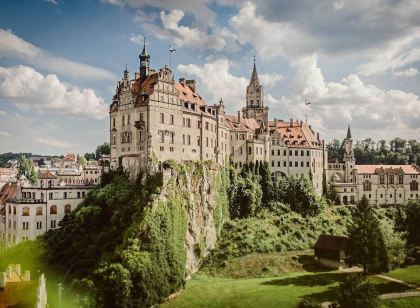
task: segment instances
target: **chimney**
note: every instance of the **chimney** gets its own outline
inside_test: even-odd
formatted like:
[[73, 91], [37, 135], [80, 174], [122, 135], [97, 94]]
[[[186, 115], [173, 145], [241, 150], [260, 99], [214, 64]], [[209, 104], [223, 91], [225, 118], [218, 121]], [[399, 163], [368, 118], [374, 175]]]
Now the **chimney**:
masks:
[[185, 86], [185, 78], [179, 78], [179, 83]]
[[240, 120], [241, 114], [240, 110], [238, 110], [238, 123], [240, 123]]
[[290, 127], [293, 127], [293, 118], [290, 118]]
[[196, 81], [194, 80], [186, 80], [186, 84], [195, 94], [196, 92]]

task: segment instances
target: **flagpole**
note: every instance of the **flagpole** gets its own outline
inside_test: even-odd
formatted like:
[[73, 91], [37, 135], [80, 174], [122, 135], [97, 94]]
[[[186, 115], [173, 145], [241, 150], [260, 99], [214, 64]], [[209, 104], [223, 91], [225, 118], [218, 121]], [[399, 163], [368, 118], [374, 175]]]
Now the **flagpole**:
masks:
[[171, 48], [173, 47], [169, 46], [169, 67], [171, 71], [171, 59], [172, 53]]

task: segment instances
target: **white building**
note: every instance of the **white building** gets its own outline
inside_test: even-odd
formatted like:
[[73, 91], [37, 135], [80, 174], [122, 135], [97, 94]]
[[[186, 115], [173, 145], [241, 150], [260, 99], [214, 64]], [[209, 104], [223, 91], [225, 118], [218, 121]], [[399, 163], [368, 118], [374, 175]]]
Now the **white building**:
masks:
[[413, 165], [356, 165], [354, 154], [353, 142], [349, 125], [347, 133], [347, 137], [344, 140], [344, 153], [343, 162], [328, 163], [328, 170], [327, 174], [331, 189], [340, 204], [356, 204], [364, 195], [371, 203], [381, 205], [398, 204], [402, 204], [410, 199], [419, 198], [420, 167]]
[[59, 223], [64, 217], [77, 207], [94, 185], [77, 184], [67, 185], [58, 179], [58, 177], [48, 170], [39, 177], [37, 185], [33, 186], [26, 184], [19, 186], [14, 198], [6, 199], [4, 210], [5, 219], [4, 217], [5, 231], [4, 238], [6, 242], [6, 246], [10, 246], [25, 240], [31, 240], [51, 229], [55, 229], [59, 227]]
[[234, 116], [226, 114], [223, 100], [209, 106], [200, 95], [195, 81], [181, 78], [176, 82], [171, 70], [166, 66], [157, 71], [150, 68], [150, 56], [144, 47], [140, 57], [140, 68], [132, 80], [126, 68], [122, 80], [117, 83], [117, 89], [110, 107], [110, 167], [114, 170], [120, 166], [134, 179], [140, 174], [152, 171], [165, 160], [187, 161], [210, 160], [224, 166], [232, 162], [239, 169], [246, 163], [256, 163], [269, 162], [273, 171], [273, 176], [291, 175], [310, 178], [318, 195], [322, 194], [325, 181], [325, 174], [327, 167], [327, 152], [323, 141], [310, 125], [299, 121], [269, 120], [268, 113], [269, 109], [264, 103], [264, 90], [259, 81], [255, 61], [249, 84], [246, 89], [245, 107]]

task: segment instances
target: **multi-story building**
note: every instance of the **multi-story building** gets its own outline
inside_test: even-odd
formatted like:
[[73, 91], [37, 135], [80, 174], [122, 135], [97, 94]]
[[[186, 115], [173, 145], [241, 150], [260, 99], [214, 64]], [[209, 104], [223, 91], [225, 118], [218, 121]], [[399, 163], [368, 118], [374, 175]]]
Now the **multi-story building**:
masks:
[[6, 199], [4, 210], [4, 237], [7, 247], [29, 239], [31, 240], [51, 229], [55, 229], [59, 227], [58, 223], [77, 206], [94, 186], [93, 185], [66, 183], [60, 180], [58, 176], [53, 174], [48, 170], [40, 175], [36, 185], [29, 185], [29, 183], [18, 185], [13, 198]]
[[395, 204], [402, 204], [411, 199], [419, 197], [420, 168], [414, 165], [356, 165], [350, 127], [349, 125], [346, 138], [343, 143], [344, 151], [343, 162], [328, 163], [328, 168], [327, 177], [330, 183], [330, 189], [337, 196], [337, 201], [341, 204], [355, 204], [364, 196], [372, 203], [380, 205]]
[[271, 165], [274, 176], [291, 175], [311, 178], [317, 193], [322, 193], [327, 161], [327, 153], [324, 143], [309, 125], [300, 121], [268, 120], [268, 107], [264, 105], [264, 91], [258, 77], [255, 61], [249, 85], [247, 86], [245, 107], [235, 116], [226, 115], [223, 100], [209, 106], [198, 93], [196, 81], [182, 78], [175, 82], [172, 72], [167, 66], [157, 71], [150, 68], [150, 56], [144, 47], [140, 57], [140, 68], [132, 80], [126, 68], [122, 80], [118, 82], [117, 89], [110, 107], [110, 145], [111, 151], [110, 166], [112, 170], [120, 166], [134, 178], [143, 173], [152, 171], [164, 161], [171, 159], [178, 161], [210, 160], [223, 165], [231, 163], [240, 168], [246, 163], [268, 161]]

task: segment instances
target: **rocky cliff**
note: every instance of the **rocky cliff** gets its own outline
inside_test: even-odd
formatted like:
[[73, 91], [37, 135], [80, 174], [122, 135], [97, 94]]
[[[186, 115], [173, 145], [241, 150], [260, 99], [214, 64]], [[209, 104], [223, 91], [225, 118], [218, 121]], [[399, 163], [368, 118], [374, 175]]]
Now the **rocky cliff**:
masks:
[[154, 198], [151, 208], [155, 211], [162, 207], [171, 209], [173, 213], [179, 213], [181, 210], [181, 217], [184, 216], [186, 220], [180, 219], [178, 226], [174, 226], [178, 223], [174, 219], [175, 215], [172, 216], [171, 220], [174, 224], [173, 228], [175, 228], [178, 232], [182, 232], [182, 223], [185, 228], [184, 232], [185, 266], [186, 279], [199, 269], [202, 259], [208, 255], [212, 249], [214, 249], [223, 224], [229, 217], [228, 210], [226, 186], [227, 186], [227, 175], [217, 164], [207, 163], [193, 163], [180, 165], [175, 163], [167, 163], [163, 172], [163, 184], [159, 195]]

